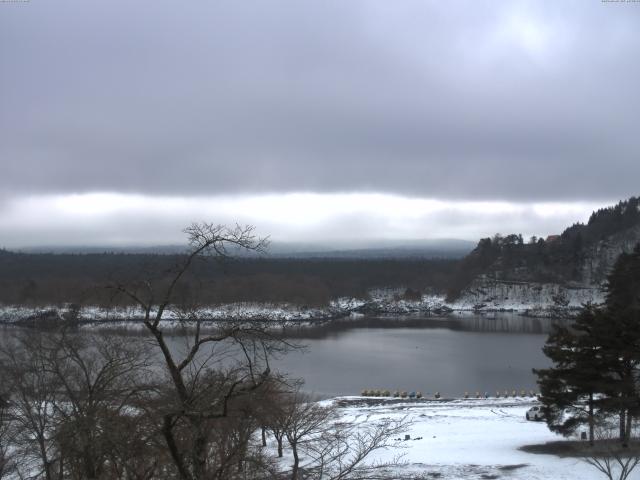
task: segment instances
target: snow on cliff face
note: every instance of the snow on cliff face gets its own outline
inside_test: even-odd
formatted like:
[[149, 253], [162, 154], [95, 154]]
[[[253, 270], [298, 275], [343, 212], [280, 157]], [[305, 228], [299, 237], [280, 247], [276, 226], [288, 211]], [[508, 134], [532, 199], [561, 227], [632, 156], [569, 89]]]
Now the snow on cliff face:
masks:
[[547, 310], [551, 313], [576, 309], [587, 303], [600, 303], [605, 299], [601, 288], [593, 286], [584, 287], [574, 286], [565, 286], [558, 284], [546, 283], [510, 282], [482, 278], [476, 280], [466, 289], [458, 300], [451, 306], [456, 309], [497, 310], [503, 309], [510, 310], [521, 310], [538, 311]]
[[621, 253], [631, 253], [640, 240], [640, 226], [636, 226], [597, 242], [586, 250], [581, 269], [581, 284], [569, 284], [522, 282], [494, 280], [484, 276], [479, 277], [469, 285], [451, 307], [455, 309], [496, 310], [502, 309], [524, 311], [545, 316], [568, 313], [577, 309], [587, 303], [603, 303], [605, 295], [604, 288], [607, 277]]

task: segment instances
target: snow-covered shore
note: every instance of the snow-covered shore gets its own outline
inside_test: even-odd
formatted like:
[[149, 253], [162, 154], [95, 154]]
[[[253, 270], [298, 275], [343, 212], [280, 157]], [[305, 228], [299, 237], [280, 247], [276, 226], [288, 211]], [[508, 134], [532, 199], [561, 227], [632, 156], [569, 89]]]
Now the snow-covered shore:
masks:
[[[454, 312], [465, 313], [512, 312], [527, 316], [547, 318], [569, 317], [576, 314], [583, 303], [599, 299], [590, 292], [574, 290], [580, 294], [565, 301], [559, 301], [564, 292], [546, 291], [552, 299], [547, 302], [521, 295], [510, 301], [503, 291], [493, 295], [477, 288], [454, 302], [447, 302], [443, 295], [423, 295], [418, 299], [405, 299], [402, 289], [381, 289], [371, 291], [367, 300], [352, 298], [341, 298], [331, 301], [329, 305], [320, 307], [310, 307], [287, 303], [269, 304], [241, 303], [204, 307], [188, 314], [169, 308], [164, 312], [163, 319], [169, 325], [181, 326], [184, 320], [198, 318], [207, 322], [233, 321], [237, 322], [256, 321], [301, 325], [325, 322], [358, 314], [390, 314], [399, 315], [410, 314], [447, 315]], [[139, 307], [121, 307], [103, 308], [95, 306], [84, 306], [77, 313], [77, 319], [80, 323], [108, 328], [112, 327], [132, 329], [139, 328], [144, 312]], [[0, 305], [0, 323], [16, 324], [34, 321], [54, 321], [67, 315], [70, 310], [70, 305], [31, 307], [16, 305]]]
[[405, 417], [413, 423], [406, 432], [412, 440], [395, 440], [387, 450], [379, 452], [370, 460], [387, 461], [399, 454], [404, 455], [405, 464], [397, 468], [391, 478], [496, 479], [544, 480], [597, 479], [600, 475], [595, 469], [579, 459], [527, 453], [519, 449], [523, 446], [561, 440], [559, 436], [550, 432], [544, 422], [533, 422], [525, 420], [525, 412], [536, 402], [533, 398], [468, 399], [404, 401], [397, 399], [378, 399], [372, 403], [369, 397], [341, 397], [328, 401], [336, 404], [343, 421], [349, 422], [366, 420], [373, 422], [385, 418], [398, 419]]
[[[308, 323], [322, 322], [347, 316], [357, 309], [358, 303], [353, 305], [343, 301], [340, 305], [332, 304], [326, 307], [314, 308], [303, 307], [291, 304], [260, 304], [242, 303], [200, 308], [196, 311], [184, 312], [169, 307], [163, 313], [163, 324], [168, 327], [179, 327], [189, 323], [196, 319], [211, 323], [224, 322], [253, 322], [258, 321], [280, 325], [286, 323], [301, 325]], [[95, 306], [84, 306], [75, 313], [75, 320], [82, 325], [104, 328], [115, 328], [136, 329], [141, 327], [145, 312], [139, 307], [121, 307], [103, 308]], [[32, 307], [11, 305], [0, 305], [0, 324], [15, 325], [39, 322], [51, 324], [69, 317], [72, 307], [68, 305]], [[151, 310], [151, 317], [155, 316], [156, 310]]]
[[[170, 324], [181, 325], [183, 320], [196, 317], [207, 322], [231, 321], [240, 322], [246, 321], [283, 322], [301, 325], [328, 321], [360, 314], [392, 314], [399, 315], [410, 314], [447, 315], [454, 312], [472, 313], [511, 312], [529, 317], [550, 318], [563, 318], [575, 316], [585, 303], [599, 303], [603, 301], [602, 291], [598, 288], [575, 287], [564, 287], [553, 284], [541, 284], [533, 285], [515, 282], [474, 282], [455, 302], [447, 302], [444, 295], [424, 294], [416, 298], [406, 298], [405, 289], [397, 288], [376, 289], [369, 292], [367, 299], [351, 298], [337, 298], [325, 306], [311, 307], [288, 303], [236, 303], [204, 307], [187, 314], [168, 307], [162, 319]], [[142, 309], [134, 306], [103, 308], [95, 306], [84, 306], [78, 312], [77, 319], [84, 324], [98, 324], [103, 327], [137, 328], [144, 316]], [[0, 323], [8, 324], [24, 322], [48, 317], [55, 321], [55, 315], [64, 316], [70, 305], [31, 307], [16, 305], [0, 305]]]

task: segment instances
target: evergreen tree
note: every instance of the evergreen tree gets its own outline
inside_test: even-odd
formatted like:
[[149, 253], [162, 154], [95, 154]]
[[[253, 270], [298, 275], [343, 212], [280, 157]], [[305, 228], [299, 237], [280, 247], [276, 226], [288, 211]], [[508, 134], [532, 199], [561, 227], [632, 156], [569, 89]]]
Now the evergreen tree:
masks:
[[596, 324], [601, 322], [601, 311], [588, 305], [570, 327], [556, 326], [550, 335], [543, 349], [545, 355], [551, 359], [554, 366], [547, 369], [533, 370], [537, 375], [541, 393], [541, 400], [547, 423], [551, 430], [566, 436], [573, 434], [584, 425], [589, 426], [589, 441], [593, 444], [595, 419], [598, 411], [598, 394], [606, 383], [601, 370], [601, 359], [598, 353], [598, 346], [594, 344], [592, 332]]
[[574, 433], [581, 425], [589, 424], [591, 442], [596, 415], [619, 416], [620, 438], [625, 444], [630, 438], [632, 419], [640, 417], [640, 390], [638, 386], [638, 375], [640, 367], [640, 245], [630, 254], [622, 254], [608, 278], [606, 302], [603, 307], [586, 306], [576, 320], [568, 327], [557, 327], [549, 337], [542, 351], [554, 362], [550, 369], [533, 370], [538, 376], [543, 406], [550, 429], [564, 435]]
[[640, 367], [640, 244], [632, 253], [620, 255], [608, 279], [604, 314], [607, 320], [595, 334], [599, 337], [602, 349], [603, 370], [607, 372], [609, 378], [607, 396], [604, 406], [610, 413], [619, 413], [620, 423], [620, 437], [625, 442], [629, 440], [632, 420], [640, 415], [640, 392], [638, 386], [638, 371]]

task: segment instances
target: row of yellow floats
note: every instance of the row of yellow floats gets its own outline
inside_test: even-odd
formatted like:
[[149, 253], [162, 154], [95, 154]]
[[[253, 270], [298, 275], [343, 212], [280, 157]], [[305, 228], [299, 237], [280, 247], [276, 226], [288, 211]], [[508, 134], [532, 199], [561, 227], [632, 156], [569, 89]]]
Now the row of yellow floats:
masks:
[[[393, 392], [389, 390], [370, 390], [366, 389], [361, 391], [361, 396], [368, 397], [383, 397], [406, 398], [423, 398], [423, 393], [419, 391], [412, 391], [410, 392], [397, 390]], [[537, 397], [537, 394], [532, 390], [526, 391], [524, 388], [519, 391], [514, 389], [510, 391], [505, 389], [503, 392], [497, 391], [495, 393], [495, 398]], [[477, 390], [474, 395], [464, 391], [464, 399], [475, 398], [489, 398], [492, 396], [487, 392], [481, 393]], [[439, 399], [441, 396], [439, 392], [435, 392], [433, 396], [434, 398]]]

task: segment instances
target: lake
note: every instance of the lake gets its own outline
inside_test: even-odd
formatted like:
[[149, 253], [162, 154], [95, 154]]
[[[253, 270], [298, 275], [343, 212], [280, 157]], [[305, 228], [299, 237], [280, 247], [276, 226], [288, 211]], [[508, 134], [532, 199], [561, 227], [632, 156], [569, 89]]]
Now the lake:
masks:
[[305, 389], [322, 396], [361, 394], [361, 389], [380, 389], [418, 391], [431, 395], [438, 390], [443, 396], [462, 396], [466, 390], [471, 393], [488, 391], [493, 396], [497, 390], [527, 389], [537, 391], [536, 381], [531, 369], [547, 367], [550, 363], [541, 351], [554, 320], [528, 318], [509, 313], [490, 315], [453, 315], [445, 317], [398, 316], [370, 317], [340, 321], [330, 325], [297, 331], [294, 336], [298, 342], [308, 345], [306, 351], [290, 353], [272, 363], [280, 370], [305, 379]]
[[[560, 320], [528, 318], [513, 313], [475, 314], [466, 313], [443, 316], [408, 315], [384, 316], [354, 316], [328, 323], [287, 330], [287, 336], [291, 341], [307, 346], [303, 351], [295, 350], [270, 362], [273, 369], [305, 380], [305, 390], [323, 397], [360, 394], [363, 389], [422, 391], [426, 396], [439, 392], [446, 397], [461, 397], [464, 393], [487, 392], [493, 396], [497, 390], [537, 390], [536, 379], [531, 368], [544, 368], [550, 364], [541, 349], [553, 324]], [[166, 334], [171, 349], [184, 355], [185, 337], [178, 334]], [[141, 331], [135, 335], [147, 335]]]

